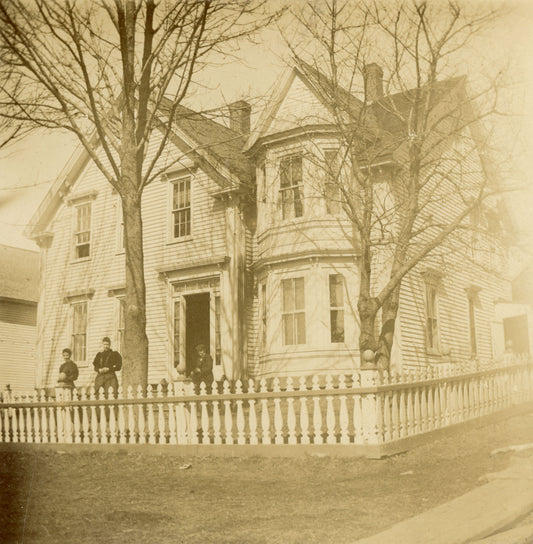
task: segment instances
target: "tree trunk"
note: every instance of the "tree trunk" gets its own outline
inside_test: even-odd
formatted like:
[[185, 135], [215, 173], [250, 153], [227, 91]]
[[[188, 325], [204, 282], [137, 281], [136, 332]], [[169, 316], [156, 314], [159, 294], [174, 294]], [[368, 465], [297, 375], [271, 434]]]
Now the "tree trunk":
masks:
[[141, 196], [136, 194], [127, 194], [122, 197], [124, 226], [124, 238], [126, 261], [125, 327], [124, 360], [122, 374], [123, 387], [126, 388], [131, 385], [135, 390], [140, 384], [146, 392], [148, 373], [148, 339], [146, 333], [146, 303], [144, 269], [144, 261], [142, 237]]
[[375, 321], [378, 308], [376, 300], [372, 297], [360, 295], [357, 306], [360, 319], [360, 335], [359, 339], [360, 359], [361, 367], [368, 367], [371, 362], [364, 360], [365, 351], [370, 350], [375, 353], [377, 345], [375, 335]]
[[376, 352], [376, 364], [379, 370], [390, 370], [390, 361], [394, 337], [395, 324], [399, 307], [399, 298], [400, 288], [396, 287], [384, 302], [382, 308], [382, 324]]

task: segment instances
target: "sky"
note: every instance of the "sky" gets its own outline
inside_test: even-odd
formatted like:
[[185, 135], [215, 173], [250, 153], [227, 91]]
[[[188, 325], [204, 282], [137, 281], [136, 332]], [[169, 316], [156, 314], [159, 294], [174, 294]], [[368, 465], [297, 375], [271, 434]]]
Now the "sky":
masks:
[[[78, 145], [72, 136], [39, 132], [31, 135], [7, 149], [0, 150], [0, 243], [30, 249], [38, 249], [35, 243], [24, 236], [22, 232], [52, 183], [57, 177]], [[490, 69], [493, 63], [507, 64], [513, 79], [511, 94], [514, 109], [521, 112], [519, 116], [502, 120], [511, 130], [520, 125], [519, 138], [520, 158], [517, 163], [517, 169], [523, 177], [528, 177], [533, 168], [533, 124], [533, 67], [533, 0], [504, 3], [512, 8], [478, 47], [476, 55], [465, 56], [463, 70], [466, 74], [472, 69]], [[234, 52], [234, 58], [221, 60], [202, 74], [202, 87], [196, 90], [188, 105], [198, 108], [220, 106], [241, 99], [248, 99], [253, 105], [252, 125], [257, 118], [264, 99], [274, 91], [281, 75], [285, 69], [288, 52], [277, 30], [273, 28], [262, 32], [255, 43], [241, 44], [240, 49]], [[519, 215], [523, 224], [533, 232], [533, 196], [513, 198], [513, 212]]]

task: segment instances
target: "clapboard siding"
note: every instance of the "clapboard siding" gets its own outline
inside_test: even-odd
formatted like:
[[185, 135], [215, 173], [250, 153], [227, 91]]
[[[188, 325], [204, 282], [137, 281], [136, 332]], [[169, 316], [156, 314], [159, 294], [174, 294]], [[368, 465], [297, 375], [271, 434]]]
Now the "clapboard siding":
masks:
[[[91, 259], [77, 261], [73, 260], [73, 226], [75, 207], [64, 202], [56, 214], [49, 228], [55, 234], [47, 253], [43, 295], [43, 342], [42, 347], [43, 369], [43, 385], [52, 385], [55, 381], [56, 366], [62, 349], [71, 345], [71, 325], [70, 304], [64, 295], [95, 291], [88, 300], [87, 359], [78, 363], [80, 370], [79, 385], [90, 384], [94, 378], [92, 360], [101, 347], [101, 338], [109, 335], [116, 343], [117, 313], [117, 302], [114, 296], [110, 296], [110, 290], [123, 286], [125, 281], [124, 267], [125, 257], [118, 245], [120, 210], [119, 198], [94, 164], [90, 161], [67, 196], [97, 191], [97, 195], [92, 204], [91, 229]], [[225, 254], [224, 223], [224, 204], [208, 195], [220, 187], [198, 168], [191, 176], [192, 237], [184, 241], [172, 241], [170, 231], [170, 203], [171, 193], [168, 181], [157, 179], [147, 186], [144, 192], [142, 205], [147, 314], [147, 333], [149, 341], [149, 380], [154, 383], [169, 377], [169, 324], [170, 314], [167, 283], [160, 273], [161, 269], [193, 263], [198, 260]], [[153, 141], [148, 151], [148, 160], [153, 156], [158, 142]], [[181, 155], [178, 150], [174, 150], [173, 160]]]
[[10, 385], [12, 390], [17, 391], [28, 391], [33, 389], [35, 385], [36, 357], [35, 358], [36, 336], [36, 330], [35, 326], [14, 323], [0, 322], [0, 389], [4, 389], [6, 385]]

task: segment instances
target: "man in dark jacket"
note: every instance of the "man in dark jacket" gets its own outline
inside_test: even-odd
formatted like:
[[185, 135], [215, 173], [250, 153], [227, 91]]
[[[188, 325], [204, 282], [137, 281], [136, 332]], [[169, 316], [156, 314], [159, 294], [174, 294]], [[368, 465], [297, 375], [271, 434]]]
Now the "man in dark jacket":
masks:
[[60, 367], [59, 372], [58, 382], [58, 386], [70, 389], [73, 389], [75, 385], [74, 381], [78, 378], [79, 372], [77, 365], [71, 359], [72, 352], [70, 348], [65, 348], [62, 352], [62, 356], [64, 361]]
[[107, 336], [102, 339], [103, 350], [97, 353], [93, 362], [94, 369], [97, 373], [95, 380], [95, 387], [97, 394], [102, 387], [106, 397], [111, 387], [115, 396], [116, 396], [118, 385], [118, 381], [115, 372], [121, 370], [122, 364], [122, 356], [116, 351], [111, 350], [111, 341]]

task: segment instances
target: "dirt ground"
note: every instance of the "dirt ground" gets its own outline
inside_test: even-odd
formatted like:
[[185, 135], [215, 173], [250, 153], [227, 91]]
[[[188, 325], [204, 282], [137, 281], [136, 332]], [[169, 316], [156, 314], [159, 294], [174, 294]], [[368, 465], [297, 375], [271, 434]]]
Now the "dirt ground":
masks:
[[504, 469], [510, 454], [489, 455], [493, 449], [510, 445], [533, 442], [533, 412], [435, 442], [401, 455], [381, 460], [373, 460], [306, 456], [292, 459], [247, 457], [239, 458], [189, 458], [141, 453], [99, 452], [70, 453], [67, 446], [58, 451], [27, 453], [0, 452], [0, 541], [6, 543], [104, 543], [253, 544], [266, 543], [301, 544], [348, 543], [377, 532], [397, 522], [454, 498], [483, 483], [480, 479], [484, 474]]

